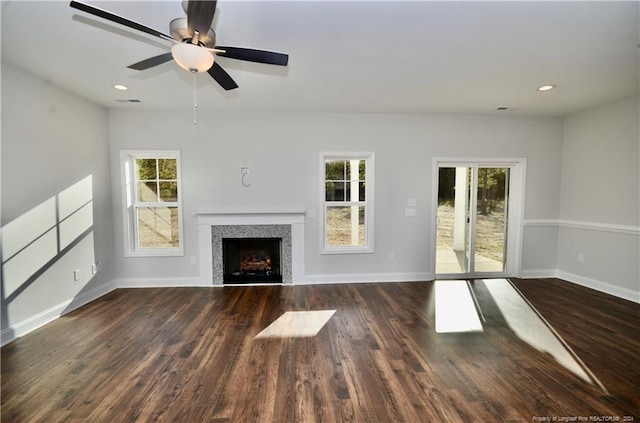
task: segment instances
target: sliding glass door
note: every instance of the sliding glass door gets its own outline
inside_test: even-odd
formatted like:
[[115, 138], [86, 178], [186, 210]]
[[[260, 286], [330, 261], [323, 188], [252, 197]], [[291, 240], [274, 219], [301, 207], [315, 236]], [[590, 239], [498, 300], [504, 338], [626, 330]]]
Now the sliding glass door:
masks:
[[499, 166], [492, 164], [479, 162], [465, 165], [456, 165], [438, 164], [438, 182], [436, 222], [435, 271], [437, 277], [456, 276], [464, 276], [469, 277], [478, 274], [485, 276], [505, 274], [508, 262], [509, 197], [511, 182], [511, 166]]

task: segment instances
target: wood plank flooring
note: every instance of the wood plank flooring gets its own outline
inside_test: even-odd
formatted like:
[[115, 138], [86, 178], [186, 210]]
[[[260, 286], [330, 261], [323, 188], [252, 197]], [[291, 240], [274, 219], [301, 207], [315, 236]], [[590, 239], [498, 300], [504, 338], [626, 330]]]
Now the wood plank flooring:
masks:
[[[119, 289], [2, 348], [1, 422], [314, 422], [476, 422], [483, 421], [532, 422], [539, 418], [585, 418], [589, 421], [640, 421], [640, 305], [557, 280], [514, 280], [501, 291], [512, 296], [510, 306], [488, 284], [497, 282], [477, 280], [468, 283], [483, 320], [483, 331], [462, 333], [436, 333], [434, 321], [435, 307], [456, 307], [437, 303], [433, 282], [337, 285], [194, 288]], [[287, 311], [337, 310], [315, 337], [254, 338], [257, 334]], [[516, 327], [538, 319], [529, 304], [543, 316], [537, 327], [553, 327], [547, 338], [534, 336], [547, 329], [531, 329], [529, 334]], [[558, 357], [571, 357], [592, 379], [587, 379]], [[556, 339], [555, 347], [540, 345], [534, 339]], [[566, 351], [557, 351], [557, 345], [563, 345]]]

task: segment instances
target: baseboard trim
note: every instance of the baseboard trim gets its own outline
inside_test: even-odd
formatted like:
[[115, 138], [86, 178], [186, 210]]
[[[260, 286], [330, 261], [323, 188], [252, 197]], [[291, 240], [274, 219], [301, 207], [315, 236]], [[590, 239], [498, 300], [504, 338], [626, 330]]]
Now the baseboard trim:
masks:
[[524, 279], [547, 278], [558, 278], [558, 269], [529, 269], [527, 270], [522, 270], [520, 277]]
[[52, 307], [13, 325], [6, 328], [0, 332], [0, 345], [4, 346], [18, 338], [27, 334], [49, 323], [67, 313], [83, 306], [114, 290], [118, 287], [116, 281], [112, 280], [77, 296]]
[[307, 275], [304, 282], [296, 282], [295, 285], [328, 284], [353, 283], [371, 283], [402, 282], [431, 281], [434, 279], [434, 275], [426, 272], [418, 272], [408, 273], [383, 273], [361, 274], [333, 274], [311, 275]]
[[604, 293], [640, 304], [640, 293], [627, 288], [616, 286], [609, 283], [564, 271], [555, 269], [548, 269], [544, 270], [522, 270], [522, 279], [549, 278], [556, 278]]
[[625, 288], [613, 285], [609, 283], [597, 280], [567, 272], [559, 270], [557, 273], [557, 277], [572, 283], [599, 291], [611, 295], [640, 304], [640, 292]]
[[[3, 346], [39, 328], [63, 315], [80, 307], [118, 288], [148, 288], [171, 287], [217, 287], [211, 283], [203, 281], [199, 278], [129, 278], [115, 280], [105, 283], [72, 299], [59, 304], [11, 326], [0, 332], [0, 344]], [[430, 281], [434, 280], [434, 275], [427, 272], [405, 273], [338, 274], [307, 275], [304, 281], [296, 281], [294, 285], [356, 283], [376, 283]], [[525, 279], [532, 278], [557, 278], [627, 300], [640, 304], [640, 293], [633, 290], [613, 285], [609, 283], [555, 269], [530, 269], [521, 271], [521, 277]]]
[[117, 284], [117, 288], [155, 288], [178, 287], [215, 287], [211, 282], [206, 282], [197, 277], [189, 277], [187, 278], [134, 278], [118, 279]]
[[[307, 275], [303, 281], [296, 280], [291, 284], [280, 284], [284, 286], [323, 284], [357, 283], [411, 282], [416, 281], [431, 281], [435, 277], [426, 272], [417, 272], [415, 273], [388, 273], [366, 274], [337, 274]], [[127, 278], [118, 280], [117, 288], [155, 288], [178, 287], [206, 287], [245, 286], [260, 285], [262, 284], [217, 285], [203, 281], [199, 278]]]

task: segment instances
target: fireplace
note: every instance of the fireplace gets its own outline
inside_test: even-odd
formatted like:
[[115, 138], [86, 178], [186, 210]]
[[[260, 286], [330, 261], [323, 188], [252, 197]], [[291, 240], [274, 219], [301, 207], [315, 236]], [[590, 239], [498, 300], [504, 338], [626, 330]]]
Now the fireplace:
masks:
[[304, 249], [305, 217], [304, 211], [267, 211], [245, 212], [211, 211], [201, 211], [196, 213], [198, 225], [199, 259], [201, 279], [216, 286], [225, 286], [222, 238], [280, 238], [280, 271], [282, 284], [304, 283], [305, 279], [304, 263], [305, 259]]
[[223, 272], [223, 282], [227, 284], [237, 284], [263, 282], [282, 283], [281, 264], [281, 250], [282, 238], [272, 238], [263, 237], [259, 238], [222, 238]]
[[[292, 247], [291, 225], [216, 225], [211, 227], [211, 233], [213, 276], [214, 282], [220, 281], [220, 284], [233, 283], [264, 282], [274, 282], [260, 279], [256, 274], [248, 278], [244, 275], [233, 275], [243, 277], [243, 282], [230, 282], [235, 278], [225, 277], [225, 273], [228, 275], [237, 272], [237, 268], [229, 268], [225, 271], [225, 258], [223, 240], [235, 238], [241, 245], [244, 238], [250, 243], [259, 243], [263, 240], [279, 239], [279, 247], [274, 249], [279, 256], [278, 264], [280, 277], [278, 283], [291, 283]], [[257, 261], [261, 258], [249, 258], [248, 261]], [[240, 265], [238, 260], [236, 266]], [[257, 251], [258, 256], [261, 251]]]

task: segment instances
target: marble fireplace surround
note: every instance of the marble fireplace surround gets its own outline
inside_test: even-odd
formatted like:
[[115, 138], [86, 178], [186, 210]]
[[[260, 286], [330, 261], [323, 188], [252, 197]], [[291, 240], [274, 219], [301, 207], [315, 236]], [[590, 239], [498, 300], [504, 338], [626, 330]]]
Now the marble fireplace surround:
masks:
[[[222, 252], [221, 237], [283, 237], [282, 262], [283, 284], [304, 283], [304, 231], [305, 215], [304, 211], [276, 211], [232, 212], [204, 211], [196, 213], [198, 229], [200, 275], [202, 282], [209, 283], [215, 286], [223, 286], [222, 261]], [[287, 238], [290, 233], [290, 245]]]

